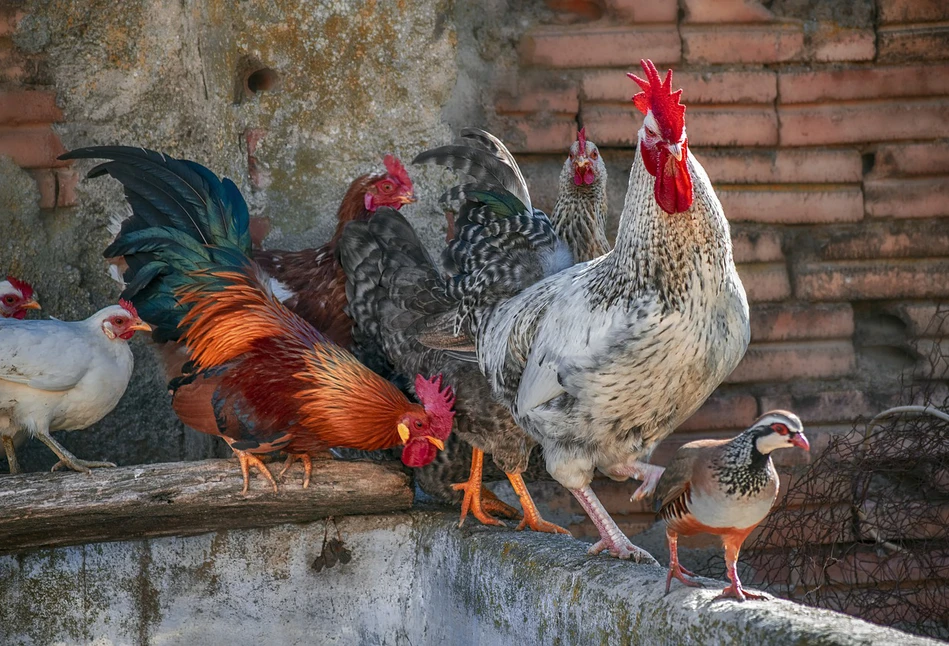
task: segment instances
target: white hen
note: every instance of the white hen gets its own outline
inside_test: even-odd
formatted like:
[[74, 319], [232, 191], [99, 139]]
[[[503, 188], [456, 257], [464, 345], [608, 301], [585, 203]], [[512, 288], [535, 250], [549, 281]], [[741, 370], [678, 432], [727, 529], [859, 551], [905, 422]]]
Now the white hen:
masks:
[[87, 471], [91, 468], [116, 466], [108, 462], [95, 462], [78, 459], [51, 437], [50, 431], [84, 429], [97, 422], [114, 409], [127, 388], [133, 368], [133, 356], [127, 342], [137, 330], [148, 331], [150, 327], [141, 321], [131, 304], [121, 300], [119, 305], [108, 306], [82, 321], [67, 322], [55, 320], [28, 321], [12, 319], [0, 319], [0, 434], [12, 473], [18, 473], [19, 469], [14, 450], [13, 437], [19, 430], [25, 430], [45, 443], [61, 459], [52, 469], [66, 466], [77, 471]]

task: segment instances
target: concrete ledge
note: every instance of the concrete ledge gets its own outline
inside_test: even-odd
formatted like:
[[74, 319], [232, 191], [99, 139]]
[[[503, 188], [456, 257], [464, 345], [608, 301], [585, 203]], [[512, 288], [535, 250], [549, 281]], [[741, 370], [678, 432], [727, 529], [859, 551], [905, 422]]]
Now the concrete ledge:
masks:
[[831, 612], [810, 609], [785, 601], [754, 602], [712, 601], [722, 583], [701, 591], [678, 589], [664, 597], [664, 570], [585, 555], [586, 544], [568, 538], [481, 528], [456, 529], [457, 515], [418, 511], [384, 516], [353, 516], [338, 520], [338, 528], [354, 559], [318, 573], [309, 566], [321, 550], [326, 530], [334, 538], [337, 528], [324, 522], [218, 532], [188, 537], [173, 537], [47, 549], [0, 558], [0, 643], [27, 646], [52, 644], [108, 644], [233, 646], [244, 644], [578, 644], [613, 644], [892, 645], [938, 644]]

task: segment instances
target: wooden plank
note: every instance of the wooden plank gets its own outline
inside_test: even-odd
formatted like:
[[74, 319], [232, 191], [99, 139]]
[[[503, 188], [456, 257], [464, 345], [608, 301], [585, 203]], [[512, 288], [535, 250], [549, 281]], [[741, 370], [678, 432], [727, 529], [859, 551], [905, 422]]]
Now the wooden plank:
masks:
[[290, 522], [304, 522], [331, 516], [383, 513], [409, 509], [414, 501], [409, 476], [396, 467], [364, 462], [314, 461], [310, 487], [302, 489], [302, 468], [297, 464], [276, 495], [262, 478], [252, 477], [249, 495], [241, 496], [241, 471], [234, 460], [211, 460], [195, 462], [167, 463], [95, 470], [91, 473], [33, 473], [14, 476], [0, 476], [0, 554], [33, 548], [171, 535], [193, 535], [217, 530], [267, 526]]

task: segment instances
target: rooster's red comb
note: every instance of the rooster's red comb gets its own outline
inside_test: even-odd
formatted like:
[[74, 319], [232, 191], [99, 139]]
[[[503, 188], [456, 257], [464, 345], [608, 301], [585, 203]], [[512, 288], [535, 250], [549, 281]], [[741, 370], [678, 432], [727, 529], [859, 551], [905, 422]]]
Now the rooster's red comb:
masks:
[[579, 151], [581, 154], [585, 154], [586, 148], [586, 142], [585, 127], [579, 130], [577, 135], [577, 139], [579, 146]]
[[23, 298], [28, 299], [32, 298], [34, 291], [31, 285], [25, 281], [24, 281], [12, 276], [7, 276], [6, 279], [10, 284], [22, 294]]
[[134, 305], [129, 301], [125, 299], [119, 299], [119, 305], [123, 308], [134, 318], [138, 318], [138, 314], [136, 309]]
[[632, 98], [634, 105], [645, 115], [651, 110], [664, 138], [671, 143], [677, 142], [681, 139], [684, 127], [684, 115], [686, 107], [679, 102], [683, 90], [671, 91], [672, 69], [668, 70], [664, 80], [660, 80], [658, 72], [651, 60], [640, 60], [646, 75], [646, 80], [640, 78], [631, 73], [626, 74], [644, 90]]
[[447, 439], [451, 431], [454, 417], [453, 406], [455, 402], [455, 397], [451, 386], [446, 386], [442, 389], [442, 375], [440, 374], [429, 380], [425, 379], [422, 375], [417, 375], [415, 382], [416, 395], [433, 422], [431, 427], [433, 435], [443, 440]]
[[412, 182], [404, 166], [398, 158], [388, 153], [384, 158], [384, 164], [388, 174], [398, 181], [403, 186], [410, 190], [413, 188]]

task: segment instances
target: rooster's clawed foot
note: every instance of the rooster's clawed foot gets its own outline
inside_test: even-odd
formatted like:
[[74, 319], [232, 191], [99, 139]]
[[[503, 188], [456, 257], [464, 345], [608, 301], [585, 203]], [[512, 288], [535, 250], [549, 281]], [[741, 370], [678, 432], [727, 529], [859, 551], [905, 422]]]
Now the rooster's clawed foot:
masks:
[[112, 468], [116, 467], [116, 463], [101, 461], [89, 461], [80, 459], [73, 456], [68, 459], [60, 459], [51, 469], [51, 473], [65, 467], [78, 472], [88, 473], [92, 468]]
[[592, 555], [596, 555], [604, 551], [608, 551], [610, 555], [620, 559], [629, 560], [639, 564], [644, 564], [659, 565], [658, 561], [650, 554], [646, 551], [634, 545], [625, 536], [618, 540], [611, 540], [601, 539], [588, 550], [588, 554]]

